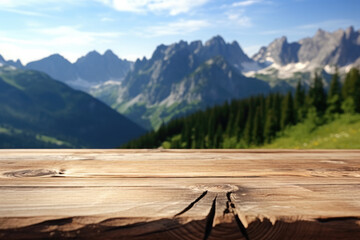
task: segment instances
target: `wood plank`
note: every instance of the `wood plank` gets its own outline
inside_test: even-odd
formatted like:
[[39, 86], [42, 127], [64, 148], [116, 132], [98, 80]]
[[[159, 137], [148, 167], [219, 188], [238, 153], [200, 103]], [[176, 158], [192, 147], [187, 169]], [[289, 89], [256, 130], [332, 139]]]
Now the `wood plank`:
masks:
[[47, 239], [51, 238], [86, 239], [348, 239], [360, 239], [360, 150], [315, 150], [311, 151], [289, 150], [0, 150], [0, 239]]

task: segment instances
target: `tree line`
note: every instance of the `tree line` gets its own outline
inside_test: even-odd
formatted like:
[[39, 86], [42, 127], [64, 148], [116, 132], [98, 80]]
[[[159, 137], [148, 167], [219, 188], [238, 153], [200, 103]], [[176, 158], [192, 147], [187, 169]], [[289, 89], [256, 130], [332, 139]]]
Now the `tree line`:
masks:
[[324, 87], [322, 78], [317, 73], [309, 87], [298, 81], [296, 89], [285, 94], [277, 93], [255, 96], [249, 98], [227, 102], [222, 105], [209, 108], [203, 111], [199, 111], [188, 116], [172, 120], [168, 124], [164, 124], [156, 131], [152, 131], [122, 146], [122, 148], [156, 148], [165, 144], [169, 148], [246, 148], [272, 142], [277, 134], [288, 127], [304, 121], [306, 119], [311, 119], [317, 125], [331, 120], [339, 114], [346, 113], [351, 114], [360, 113], [360, 75], [358, 69], [353, 68], [347, 74], [342, 85], [338, 73], [334, 74], [327, 90]]

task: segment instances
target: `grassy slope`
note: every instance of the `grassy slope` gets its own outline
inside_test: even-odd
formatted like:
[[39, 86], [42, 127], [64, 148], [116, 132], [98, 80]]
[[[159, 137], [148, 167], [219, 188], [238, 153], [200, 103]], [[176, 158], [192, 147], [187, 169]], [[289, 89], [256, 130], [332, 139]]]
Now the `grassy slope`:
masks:
[[[270, 144], [266, 144], [263, 146], [251, 146], [248, 148], [283, 149], [360, 149], [360, 114], [356, 115], [348, 115], [344, 114], [338, 116], [333, 120], [321, 125], [316, 125], [308, 119], [304, 123], [300, 123], [287, 129], [283, 132], [279, 133], [276, 139]], [[243, 143], [237, 142], [235, 138], [224, 138], [223, 148], [247, 148]], [[163, 142], [161, 147], [166, 149], [171, 148], [171, 142], [180, 141], [181, 137], [180, 134], [172, 137], [170, 141]]]
[[53, 137], [39, 134], [35, 132], [24, 129], [23, 130], [14, 128], [7, 126], [0, 126], [0, 148], [30, 148], [28, 147], [35, 148], [74, 148], [80, 146], [75, 146], [68, 142], [57, 139]]
[[346, 114], [338, 116], [335, 120], [320, 126], [315, 127], [309, 120], [305, 122], [289, 128], [284, 132], [270, 144], [265, 145], [261, 148], [276, 148], [299, 149], [360, 149], [360, 115], [344, 115]]
[[54, 80], [45, 74], [34, 71], [13, 70], [0, 68], [0, 148], [19, 148], [32, 147], [37, 148], [50, 147], [86, 147], [107, 148], [117, 146], [120, 142], [124, 142], [145, 132], [144, 130], [96, 99], [82, 92], [74, 90], [62, 83]]

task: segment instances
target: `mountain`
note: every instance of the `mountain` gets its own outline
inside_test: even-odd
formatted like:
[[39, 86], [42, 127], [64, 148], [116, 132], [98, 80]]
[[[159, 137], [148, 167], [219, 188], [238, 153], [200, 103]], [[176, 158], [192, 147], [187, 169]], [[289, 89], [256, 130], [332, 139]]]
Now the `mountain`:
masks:
[[27, 69], [41, 71], [48, 74], [53, 78], [63, 82], [75, 88], [88, 91], [92, 87], [110, 80], [117, 81], [122, 80], [131, 68], [133, 63], [119, 58], [110, 50], [108, 50], [102, 55], [95, 51], [89, 52], [87, 55], [80, 58], [73, 64], [59, 54], [55, 54], [40, 60], [28, 63], [25, 67]]
[[43, 72], [47, 74], [53, 78], [54, 79], [59, 80], [63, 82], [70, 83], [71, 81], [75, 81], [78, 78], [77, 73], [75, 66], [62, 56], [59, 54], [54, 54], [40, 60], [28, 63], [25, 67], [28, 69], [30, 69]]
[[0, 54], [0, 67], [4, 66], [8, 66], [18, 68], [22, 68], [23, 66], [20, 60], [15, 61], [11, 60], [6, 61]]
[[[255, 94], [273, 92], [286, 92], [290, 89], [294, 88], [299, 81], [309, 86], [314, 78], [315, 73], [320, 74], [324, 80], [323, 84], [327, 87], [337, 66], [342, 79], [347, 71], [354, 66], [360, 66], [360, 32], [351, 27], [345, 30], [341, 29], [332, 33], [320, 30], [312, 37], [305, 38], [295, 42], [289, 42], [285, 36], [275, 40], [266, 47], [262, 47], [251, 59], [245, 54], [237, 42], [228, 43], [220, 36], [216, 36], [205, 42], [198, 41], [188, 42], [182, 41], [169, 45], [162, 44], [157, 47], [150, 59], [145, 58], [139, 59], [134, 63], [119, 59], [116, 55], [109, 50], [102, 55], [95, 51], [89, 53], [85, 56], [78, 59], [74, 64], [57, 54], [49, 57], [26, 65], [27, 69], [35, 69], [47, 73], [54, 78], [60, 80], [73, 87], [86, 91], [147, 129], [158, 128], [162, 123], [179, 116], [236, 98], [240, 98]], [[260, 84], [259, 80], [266, 82]]]
[[59, 147], [64, 148], [75, 147], [108, 148], [118, 146], [119, 142], [125, 142], [144, 133], [143, 129], [98, 100], [83, 92], [75, 90], [62, 83], [52, 79], [47, 75], [41, 72], [26, 70], [15, 70], [4, 67], [0, 69], [0, 147], [5, 148], [20, 148]]
[[186, 114], [193, 111], [224, 102], [233, 98], [239, 98], [255, 94], [269, 92], [270, 88], [267, 84], [253, 78], [248, 78], [242, 75], [241, 71], [259, 68], [258, 64], [247, 56], [242, 50], [237, 42], [227, 43], [218, 35], [203, 44], [199, 41], [189, 43], [182, 41], [169, 45], [161, 45], [157, 47], [150, 59], [144, 58], [135, 62], [134, 67], [120, 84], [114, 85], [107, 85], [92, 90], [92, 94], [107, 103], [139, 124], [147, 128], [158, 128], [163, 121], [167, 122], [172, 118]]
[[355, 31], [353, 27], [349, 27], [347, 30], [340, 29], [332, 33], [319, 29], [312, 39], [310, 37], [299, 40], [298, 42], [288, 43], [287, 38], [285, 37], [280, 38], [270, 43], [268, 47], [262, 47], [258, 53], [253, 56], [253, 60], [261, 62], [272, 62], [281, 66], [284, 66], [290, 63], [305, 63], [309, 62], [310, 64], [320, 66], [335, 65], [341, 67], [354, 63], [360, 58], [360, 30]]
[[131, 67], [132, 63], [126, 60], [122, 60], [117, 57], [111, 50], [108, 50], [102, 55], [95, 51], [90, 52], [85, 56], [80, 58], [74, 63], [75, 69], [77, 69], [79, 77], [88, 81], [92, 83], [101, 83], [108, 80], [118, 80], [124, 78], [126, 74], [127, 74]]
[[[235, 100], [199, 111], [184, 117], [172, 120], [168, 123], [163, 125], [156, 131], [150, 132], [121, 146], [123, 148], [181, 148], [186, 149], [191, 148], [195, 149], [204, 148], [210, 149], [219, 148], [258, 148], [263, 146], [273, 148], [351, 148], [360, 146], [360, 131], [356, 130], [360, 128], [360, 71], [354, 68], [347, 73], [344, 85], [341, 89], [337, 77], [333, 76], [331, 88], [327, 95], [319, 77], [308, 91], [304, 91], [304, 86], [298, 86], [293, 95], [290, 91], [285, 94], [273, 93]], [[205, 74], [214, 70], [210, 69], [205, 71]], [[222, 60], [216, 59], [223, 65]]]
[[268, 81], [269, 79], [276, 80], [273, 86], [281, 80], [291, 81], [293, 79], [297, 79], [302, 78], [303, 81], [308, 82], [312, 78], [315, 71], [324, 74], [331, 74], [335, 72], [336, 66], [341, 74], [345, 74], [352, 66], [360, 66], [360, 30], [355, 31], [352, 26], [344, 30], [340, 29], [333, 32], [329, 32], [319, 29], [314, 36], [302, 39], [296, 42], [288, 43], [287, 38], [283, 37], [275, 40], [266, 47], [262, 47], [252, 58], [253, 60], [268, 66], [263, 69], [247, 73], [245, 75], [259, 78]]
[[163, 102], [168, 105], [185, 100], [190, 103], [198, 101], [202, 101], [204, 105], [210, 106], [234, 99], [235, 98], [242, 98], [271, 91], [269, 85], [263, 81], [256, 79], [248, 78], [239, 73], [235, 67], [229, 63], [225, 61], [223, 57], [218, 56], [213, 58], [212, 58], [202, 64], [193, 72], [187, 76], [178, 84], [173, 84], [170, 94]]
[[267, 47], [262, 47], [259, 51], [258, 53], [253, 56], [253, 60], [263, 63], [274, 63], [278, 64], [282, 66], [287, 64], [290, 63], [298, 62], [298, 58], [297, 53], [299, 51], [300, 45], [298, 42], [288, 44], [287, 38], [284, 36], [280, 38], [275, 40]]

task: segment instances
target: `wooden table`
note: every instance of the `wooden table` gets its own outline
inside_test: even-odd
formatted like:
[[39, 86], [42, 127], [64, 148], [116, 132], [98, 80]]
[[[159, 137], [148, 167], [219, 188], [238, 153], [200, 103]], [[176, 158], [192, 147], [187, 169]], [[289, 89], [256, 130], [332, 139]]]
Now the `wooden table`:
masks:
[[321, 151], [275, 150], [14, 150], [0, 150], [0, 239], [165, 239], [301, 239], [360, 239], [360, 151], [354, 150]]

